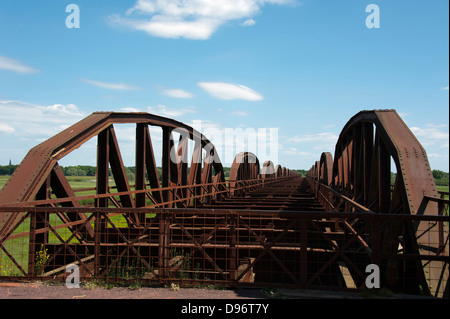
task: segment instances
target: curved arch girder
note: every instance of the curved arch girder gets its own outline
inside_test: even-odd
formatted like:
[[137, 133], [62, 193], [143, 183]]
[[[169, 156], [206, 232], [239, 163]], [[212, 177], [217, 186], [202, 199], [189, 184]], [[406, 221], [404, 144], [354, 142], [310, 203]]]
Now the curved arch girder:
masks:
[[230, 177], [229, 175], [230, 180], [234, 181], [241, 180], [256, 179], [260, 177], [260, 167], [259, 160], [256, 155], [250, 152], [242, 152], [236, 155], [231, 167], [230, 172]]
[[321, 156], [319, 164], [319, 181], [324, 184], [328, 186], [331, 184], [332, 180], [333, 165], [333, 161], [332, 156], [330, 152], [323, 152]]
[[[330, 185], [340, 193], [376, 213], [437, 215], [438, 209], [436, 201], [422, 206], [425, 197], [439, 197], [425, 150], [395, 110], [374, 110], [360, 112], [351, 118], [340, 133], [335, 149]], [[428, 222], [406, 223], [396, 223], [390, 222], [383, 226], [384, 235], [382, 250], [386, 253], [396, 254], [402, 246], [403, 253], [419, 254], [419, 247], [426, 252], [441, 251], [448, 256], [448, 244], [440, 248], [438, 236], [437, 225], [430, 226]], [[434, 295], [442, 295], [448, 280], [448, 265], [444, 262], [438, 261], [416, 262], [417, 275], [423, 289]], [[330, 154], [324, 155], [310, 170], [309, 175], [326, 184], [325, 173], [329, 171], [321, 168], [329, 167]], [[441, 278], [443, 282], [433, 282], [428, 278]], [[396, 276], [391, 274], [391, 285], [394, 285]], [[400, 247], [400, 238], [404, 239]], [[428, 277], [426, 273], [434, 273]], [[396, 174], [392, 175], [394, 169]]]
[[276, 174], [274, 165], [272, 161], [265, 161], [261, 170], [261, 174], [262, 178], [271, 178], [275, 177], [275, 173]]
[[[383, 212], [416, 214], [418, 210], [424, 195], [437, 196], [437, 191], [425, 150], [406, 125], [394, 110], [377, 110], [373, 111], [363, 111], [354, 116], [344, 127], [336, 144], [333, 166], [333, 186], [340, 189], [346, 194], [351, 195], [353, 199], [376, 212]], [[391, 192], [391, 170], [395, 168], [397, 175]], [[390, 165], [394, 163], [395, 167]]]
[[[95, 193], [95, 207], [106, 207], [113, 205], [117, 207], [145, 207], [148, 196], [153, 204], [162, 204], [166, 207], [174, 207], [174, 202], [185, 207], [194, 204], [189, 200], [182, 201], [189, 188], [194, 194], [196, 204], [214, 195], [210, 188], [220, 191], [224, 189], [225, 178], [222, 165], [213, 144], [199, 132], [180, 122], [170, 119], [146, 113], [96, 112], [31, 149], [11, 177], [0, 193], [0, 205], [15, 205], [37, 201], [37, 205], [56, 205], [77, 207], [81, 204], [58, 165], [58, 161], [92, 138], [97, 138], [97, 168]], [[114, 127], [117, 124], [136, 124], [136, 180], [134, 196], [126, 174]], [[162, 136], [161, 179], [159, 176], [149, 127], [161, 127]], [[13, 213], [0, 215], [0, 235], [5, 234], [21, 216]], [[190, 169], [187, 165], [188, 139], [195, 142]], [[111, 187], [109, 181], [112, 176], [118, 196], [108, 196]], [[127, 216], [128, 223], [138, 225], [139, 221], [133, 216]], [[80, 214], [66, 218], [73, 220], [86, 219], [85, 215]], [[174, 141], [174, 132], [181, 134], [179, 141]], [[209, 189], [194, 186], [207, 183]], [[202, 158], [202, 151], [207, 155]]]

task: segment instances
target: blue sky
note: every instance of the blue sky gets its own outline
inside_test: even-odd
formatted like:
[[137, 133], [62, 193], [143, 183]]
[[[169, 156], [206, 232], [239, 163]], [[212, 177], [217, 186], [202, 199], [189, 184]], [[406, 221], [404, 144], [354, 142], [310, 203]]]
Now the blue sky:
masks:
[[[170, 117], [190, 125], [200, 123], [203, 130], [224, 132], [227, 128], [259, 131], [275, 129], [278, 143], [276, 158], [278, 163], [291, 169], [309, 169], [325, 150], [334, 153], [334, 146], [341, 130], [348, 120], [360, 110], [373, 109], [396, 109], [425, 148], [432, 168], [449, 172], [449, 0], [420, 1], [388, 0], [266, 0], [216, 1], [199, 0], [185, 1], [132, 0], [114, 1], [60, 0], [24, 1], [2, 0], [0, 4], [0, 141], [0, 165], [5, 165], [10, 161], [18, 165], [30, 148], [95, 111], [143, 111]], [[95, 140], [63, 160], [62, 165], [86, 164], [95, 165]], [[125, 126], [117, 130], [125, 164], [133, 166], [134, 154], [132, 149], [133, 127]], [[66, 18], [73, 12], [66, 12], [66, 6], [73, 3], [79, 6], [80, 28], [66, 28]], [[379, 6], [380, 28], [368, 28], [366, 7], [373, 3]], [[232, 145], [223, 140], [211, 138], [221, 153], [242, 151], [243, 143]], [[232, 160], [221, 156], [225, 166], [230, 166]], [[267, 154], [257, 154], [263, 162]]]

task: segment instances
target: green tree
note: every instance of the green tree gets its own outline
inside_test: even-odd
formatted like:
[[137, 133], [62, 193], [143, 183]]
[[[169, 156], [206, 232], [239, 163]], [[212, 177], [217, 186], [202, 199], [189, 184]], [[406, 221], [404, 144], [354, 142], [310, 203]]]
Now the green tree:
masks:
[[433, 176], [435, 179], [439, 179], [443, 178], [445, 173], [443, 171], [439, 170], [433, 170], [432, 172]]
[[67, 167], [64, 173], [65, 173], [66, 176], [86, 176], [86, 172], [82, 169], [78, 167], [72, 166], [71, 167]]

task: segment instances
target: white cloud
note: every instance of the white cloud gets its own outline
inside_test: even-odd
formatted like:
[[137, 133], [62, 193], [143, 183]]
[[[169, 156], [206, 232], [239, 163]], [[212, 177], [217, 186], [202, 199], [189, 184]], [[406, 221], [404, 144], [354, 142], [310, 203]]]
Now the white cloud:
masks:
[[247, 116], [248, 114], [247, 112], [243, 111], [234, 111], [230, 113], [230, 115], [237, 116]]
[[[338, 139], [338, 135], [330, 132], [322, 132], [324, 133], [308, 134], [299, 135], [288, 138], [283, 142], [286, 148], [291, 150], [290, 152], [292, 153], [292, 148], [298, 145], [302, 146], [297, 148], [301, 150], [295, 153], [298, 156], [302, 156], [304, 161], [305, 158], [309, 158], [313, 160], [318, 160], [322, 152], [330, 152], [334, 153], [335, 146]], [[306, 149], [311, 150], [311, 152], [305, 152]]]
[[447, 87], [442, 88], [442, 90], [447, 90], [448, 91], [449, 90], [449, 86], [445, 86]]
[[5, 70], [14, 71], [20, 73], [35, 73], [39, 71], [22, 63], [22, 62], [9, 58], [2, 56], [0, 56], [0, 70]]
[[247, 19], [249, 20], [245, 20], [242, 24], [242, 26], [252, 26], [256, 24], [256, 21], [253, 19]]
[[115, 25], [122, 25], [135, 30], [143, 31], [152, 36], [167, 38], [184, 38], [200, 40], [208, 39], [220, 26], [230, 21], [245, 19], [248, 25], [254, 24], [252, 17], [261, 12], [262, 7], [266, 4], [276, 4], [281, 5], [290, 4], [294, 4], [296, 0], [192, 0], [188, 1], [172, 0], [138, 0], [135, 5], [126, 12], [127, 18], [116, 15], [110, 16], [110, 22]]
[[194, 107], [186, 108], [168, 108], [166, 105], [160, 104], [156, 106], [149, 106], [144, 109], [139, 109], [131, 107], [127, 107], [119, 109], [119, 111], [124, 112], [144, 112], [171, 118], [176, 117], [178, 117], [186, 114], [195, 113], [195, 111]]
[[261, 164], [266, 160], [270, 159], [276, 163], [278, 159], [279, 142], [278, 135], [279, 129], [275, 127], [271, 128], [235, 127], [223, 127], [220, 123], [202, 120], [195, 120], [191, 123], [187, 123], [207, 137], [209, 141], [213, 143], [215, 147], [223, 165], [227, 166], [231, 166], [236, 155], [241, 152], [246, 151], [254, 153], [258, 158]]
[[229, 100], [239, 99], [251, 101], [258, 101], [263, 100], [263, 96], [259, 93], [245, 86], [236, 84], [220, 82], [201, 82], [197, 84], [203, 89], [216, 98], [220, 99]]
[[301, 157], [304, 161], [304, 159], [308, 159], [311, 161], [315, 160], [317, 158], [317, 154], [310, 152], [301, 151], [294, 147], [290, 147], [286, 149], [282, 146], [281, 145], [280, 149], [283, 154], [288, 154], [286, 155]]
[[218, 26], [215, 22], [210, 20], [190, 21], [185, 21], [177, 19], [155, 17], [150, 20], [152, 21], [126, 19], [114, 14], [110, 19], [113, 24], [123, 25], [129, 28], [145, 32], [152, 36], [166, 38], [172, 38], [176, 39], [182, 37], [198, 40], [204, 40], [209, 38]]
[[137, 109], [132, 107], [124, 107], [126, 108], [121, 108], [120, 111], [123, 112], [132, 112], [130, 113], [137, 112], [141, 112]]
[[322, 133], [314, 134], [306, 134], [292, 137], [287, 140], [294, 143], [317, 142], [328, 142], [333, 143], [333, 145], [337, 142], [338, 136], [332, 133], [326, 132]]
[[107, 89], [116, 90], [123, 90], [121, 91], [128, 90], [138, 90], [142, 89], [142, 88], [123, 83], [111, 83], [99, 81], [89, 80], [91, 79], [85, 79], [84, 82], [89, 84], [95, 86]]
[[192, 108], [191, 108], [169, 109], [166, 105], [157, 105], [159, 106], [155, 107], [150, 106], [147, 108], [149, 113], [151, 113], [167, 117], [177, 117], [190, 113], [195, 113], [194, 109]]
[[448, 126], [446, 125], [441, 125], [427, 124], [425, 128], [414, 127], [410, 127], [410, 129], [424, 147], [429, 147], [435, 145], [441, 146], [446, 144], [448, 147], [449, 134], [448, 129], [444, 131], [442, 130]]
[[0, 114], [2, 114], [0, 127], [0, 131], [8, 133], [12, 133], [16, 136], [35, 141], [42, 141], [58, 133], [62, 130], [73, 124], [85, 116], [75, 105], [71, 104], [64, 105], [60, 104], [55, 104], [46, 106], [28, 103], [23, 101], [9, 100], [4, 101], [0, 100]]
[[194, 95], [191, 93], [181, 89], [164, 89], [162, 93], [167, 96], [175, 98], [192, 98]]
[[13, 133], [15, 130], [15, 128], [10, 125], [9, 125], [5, 123], [0, 123], [0, 132], [9, 133]]

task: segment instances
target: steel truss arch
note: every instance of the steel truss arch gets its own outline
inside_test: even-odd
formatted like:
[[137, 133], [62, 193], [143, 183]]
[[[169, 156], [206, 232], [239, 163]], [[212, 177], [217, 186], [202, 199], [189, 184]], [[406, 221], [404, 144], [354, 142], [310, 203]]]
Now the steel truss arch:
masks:
[[319, 181], [324, 184], [328, 186], [330, 185], [332, 181], [333, 165], [333, 161], [332, 154], [329, 152], [323, 152], [321, 156], [319, 164], [319, 174], [318, 172]]
[[262, 178], [274, 178], [276, 173], [274, 165], [272, 161], [265, 161], [261, 170], [261, 174]]
[[[16, 206], [25, 204], [42, 206], [57, 205], [68, 207], [81, 207], [80, 200], [71, 187], [57, 162], [92, 138], [97, 138], [97, 166], [95, 194], [95, 207], [146, 207], [149, 201], [152, 206], [171, 208], [177, 206], [185, 207], [200, 204], [204, 201], [209, 201], [219, 194], [225, 196], [225, 177], [221, 162], [214, 146], [208, 139], [195, 129], [175, 120], [146, 113], [96, 112], [40, 144], [30, 150], [0, 193], [0, 205]], [[128, 180], [114, 128], [114, 124], [136, 124], [136, 133], [135, 156], [136, 162], [134, 191]], [[160, 127], [162, 131], [161, 173], [159, 174], [149, 127]], [[0, 215], [0, 236], [5, 235], [22, 216], [11, 213]], [[188, 139], [195, 142], [190, 168], [188, 166]], [[73, 221], [87, 218], [84, 214], [75, 214], [60, 217]], [[141, 222], [134, 216], [126, 216], [130, 226], [137, 226]], [[117, 196], [110, 195], [110, 174], [113, 179]], [[174, 141], [173, 132], [180, 135], [179, 141]], [[87, 232], [92, 240], [92, 229], [87, 225]], [[189, 197], [196, 200], [180, 200]], [[201, 184], [207, 185], [203, 187], [194, 187]]]
[[[425, 150], [395, 110], [374, 110], [360, 112], [351, 118], [340, 133], [335, 149], [331, 180], [324, 178], [328, 171], [331, 154], [323, 154], [319, 165], [315, 165], [313, 174], [317, 180], [329, 185], [336, 191], [376, 213], [419, 215], [438, 215], [438, 202], [428, 201], [424, 204], [426, 199], [439, 197]], [[437, 227], [426, 222], [406, 223], [390, 222], [382, 226], [383, 234], [382, 251], [386, 254], [409, 253], [418, 255], [419, 249], [431, 252], [440, 252], [448, 257], [448, 243], [440, 243]], [[424, 290], [433, 295], [441, 296], [448, 282], [448, 263], [439, 261], [423, 262], [416, 261], [416, 265], [405, 266], [412, 269]], [[383, 269], [390, 285], [395, 287], [397, 274], [402, 268], [393, 261], [387, 258]], [[442, 282], [428, 280], [432, 271], [434, 274], [433, 278], [442, 278]]]

